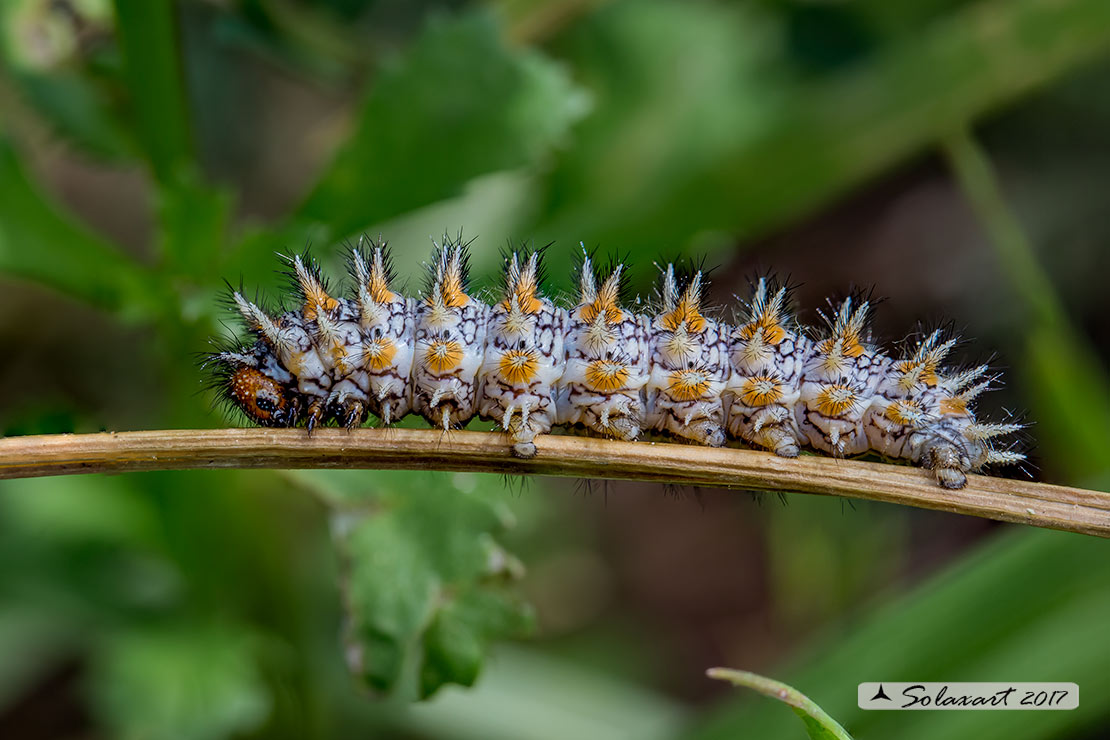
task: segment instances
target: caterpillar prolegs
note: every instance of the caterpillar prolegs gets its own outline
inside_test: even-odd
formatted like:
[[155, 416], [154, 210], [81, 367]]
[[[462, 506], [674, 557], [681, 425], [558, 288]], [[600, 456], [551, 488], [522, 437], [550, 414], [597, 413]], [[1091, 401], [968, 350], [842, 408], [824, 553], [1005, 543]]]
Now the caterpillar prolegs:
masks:
[[466, 244], [445, 238], [432, 255], [427, 289], [416, 299], [395, 291], [386, 244], [364, 241], [349, 251], [349, 297], [334, 297], [312, 259], [290, 258], [297, 307], [275, 317], [237, 290], [231, 297], [254, 342], [209, 356], [221, 394], [256, 424], [315, 427], [332, 421], [353, 429], [374, 415], [386, 426], [413, 412], [444, 431], [460, 428], [476, 416], [493, 422], [505, 433], [513, 454], [526, 458], [536, 455], [535, 437], [558, 427], [584, 429], [587, 434], [630, 441], [652, 432], [695, 444], [724, 447], [731, 439], [790, 458], [807, 449], [842, 457], [871, 453], [927, 467], [944, 488], [964, 487], [968, 471], [1020, 462], [1024, 455], [997, 443], [1022, 428], [1018, 423], [977, 422], [971, 403], [996, 380], [985, 365], [953, 373], [943, 363], [957, 340], [940, 330], [923, 337], [903, 358], [889, 357], [868, 340], [868, 300], [842, 300], [821, 330], [804, 330], [790, 316], [786, 288], [767, 278], [757, 280], [734, 325], [712, 317], [704, 307], [705, 275], [668, 265], [661, 270], [658, 298], [647, 315], [630, 311], [622, 299], [624, 265], [601, 268], [583, 253], [573, 307], [563, 309], [541, 292], [541, 251], [521, 249], [506, 255], [503, 285], [492, 307], [470, 294]]

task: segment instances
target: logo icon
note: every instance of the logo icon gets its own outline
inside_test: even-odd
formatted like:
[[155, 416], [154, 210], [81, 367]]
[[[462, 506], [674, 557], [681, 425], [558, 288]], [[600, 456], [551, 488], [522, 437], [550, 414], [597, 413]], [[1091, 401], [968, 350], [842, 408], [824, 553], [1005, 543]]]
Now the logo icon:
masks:
[[877, 693], [870, 699], [873, 701], [881, 699], [888, 701], [892, 701], [890, 697], [885, 693], [882, 682], [879, 686]]

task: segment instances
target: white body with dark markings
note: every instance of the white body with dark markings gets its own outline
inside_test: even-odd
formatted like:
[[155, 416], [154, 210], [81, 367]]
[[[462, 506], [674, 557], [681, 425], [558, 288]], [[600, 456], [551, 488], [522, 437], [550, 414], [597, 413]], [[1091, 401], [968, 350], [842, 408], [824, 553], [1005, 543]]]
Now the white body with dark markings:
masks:
[[901, 360], [886, 355], [871, 345], [866, 325], [869, 303], [847, 299], [838, 305], [824, 332], [807, 337], [787, 315], [786, 290], [760, 278], [737, 327], [707, 317], [702, 308], [703, 274], [678, 275], [671, 264], [663, 270], [658, 311], [651, 316], [634, 313], [620, 305], [623, 265], [615, 265], [601, 278], [588, 255], [582, 260], [577, 305], [565, 311], [540, 294], [539, 253], [522, 250], [507, 257], [502, 299], [491, 308], [467, 293], [466, 245], [447, 239], [433, 257], [428, 291], [416, 300], [393, 292], [384, 244], [351, 254], [354, 298], [331, 298], [316, 266], [292, 259], [303, 307], [274, 318], [236, 292], [233, 300], [255, 339], [251, 346], [210, 356], [226, 396], [256, 422], [269, 426], [314, 425], [332, 419], [353, 429], [373, 413], [387, 425], [414, 411], [445, 432], [462, 427], [475, 416], [494, 421], [508, 438], [512, 453], [523, 458], [537, 455], [535, 437], [558, 425], [583, 428], [590, 434], [631, 441], [647, 429], [699, 445], [722, 446], [730, 438], [791, 458], [806, 448], [840, 457], [872, 453], [930, 468], [941, 486], [960, 489], [969, 473], [988, 465], [1019, 463], [1025, 456], [993, 442], [1022, 428], [1020, 424], [977, 422], [970, 405], [993, 381], [984, 366], [946, 374], [941, 365], [956, 341], [934, 331]]

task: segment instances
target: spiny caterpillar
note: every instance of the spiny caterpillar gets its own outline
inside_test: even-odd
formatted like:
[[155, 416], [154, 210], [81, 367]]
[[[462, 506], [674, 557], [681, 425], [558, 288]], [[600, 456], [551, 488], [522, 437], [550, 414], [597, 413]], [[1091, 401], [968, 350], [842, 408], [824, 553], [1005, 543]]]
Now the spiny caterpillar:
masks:
[[807, 333], [788, 315], [787, 289], [766, 278], [759, 279], [735, 326], [709, 317], [702, 304], [707, 281], [699, 270], [684, 275], [671, 264], [662, 269], [657, 304], [651, 316], [632, 312], [622, 304], [623, 264], [603, 270], [584, 252], [578, 271], [576, 305], [565, 310], [541, 293], [541, 251], [521, 249], [506, 255], [503, 288], [491, 307], [469, 294], [467, 244], [446, 237], [432, 257], [427, 288], [417, 300], [395, 292], [387, 245], [364, 240], [350, 252], [351, 297], [333, 297], [313, 260], [290, 257], [298, 307], [275, 317], [234, 290], [231, 298], [254, 340], [252, 344], [207, 356], [222, 395], [259, 425], [285, 427], [304, 423], [308, 430], [332, 421], [353, 430], [373, 415], [387, 426], [413, 412], [444, 432], [464, 426], [475, 416], [495, 422], [506, 434], [512, 453], [525, 459], [536, 455], [535, 437], [557, 426], [585, 429], [587, 434], [630, 441], [646, 433], [661, 433], [689, 443], [719, 447], [734, 439], [791, 458], [806, 448], [843, 458], [874, 452], [885, 458], [912, 462], [932, 471], [941, 487], [964, 487], [967, 473], [992, 464], [1018, 464], [1025, 456], [993, 442], [1021, 429], [1021, 424], [976, 422], [970, 404], [994, 381], [986, 365], [947, 374], [941, 365], [957, 340], [938, 330], [921, 339], [904, 358], [891, 358], [870, 343], [867, 325], [870, 302], [858, 298], [841, 301], [821, 332]]

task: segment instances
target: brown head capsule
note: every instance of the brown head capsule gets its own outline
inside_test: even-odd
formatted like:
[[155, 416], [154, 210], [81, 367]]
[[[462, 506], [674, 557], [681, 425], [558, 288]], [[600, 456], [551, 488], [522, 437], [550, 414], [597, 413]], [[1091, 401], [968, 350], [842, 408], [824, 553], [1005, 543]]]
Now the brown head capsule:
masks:
[[232, 401], [249, 417], [260, 425], [274, 427], [294, 426], [298, 417], [297, 405], [290, 399], [284, 386], [254, 367], [239, 367], [228, 376], [228, 394]]

